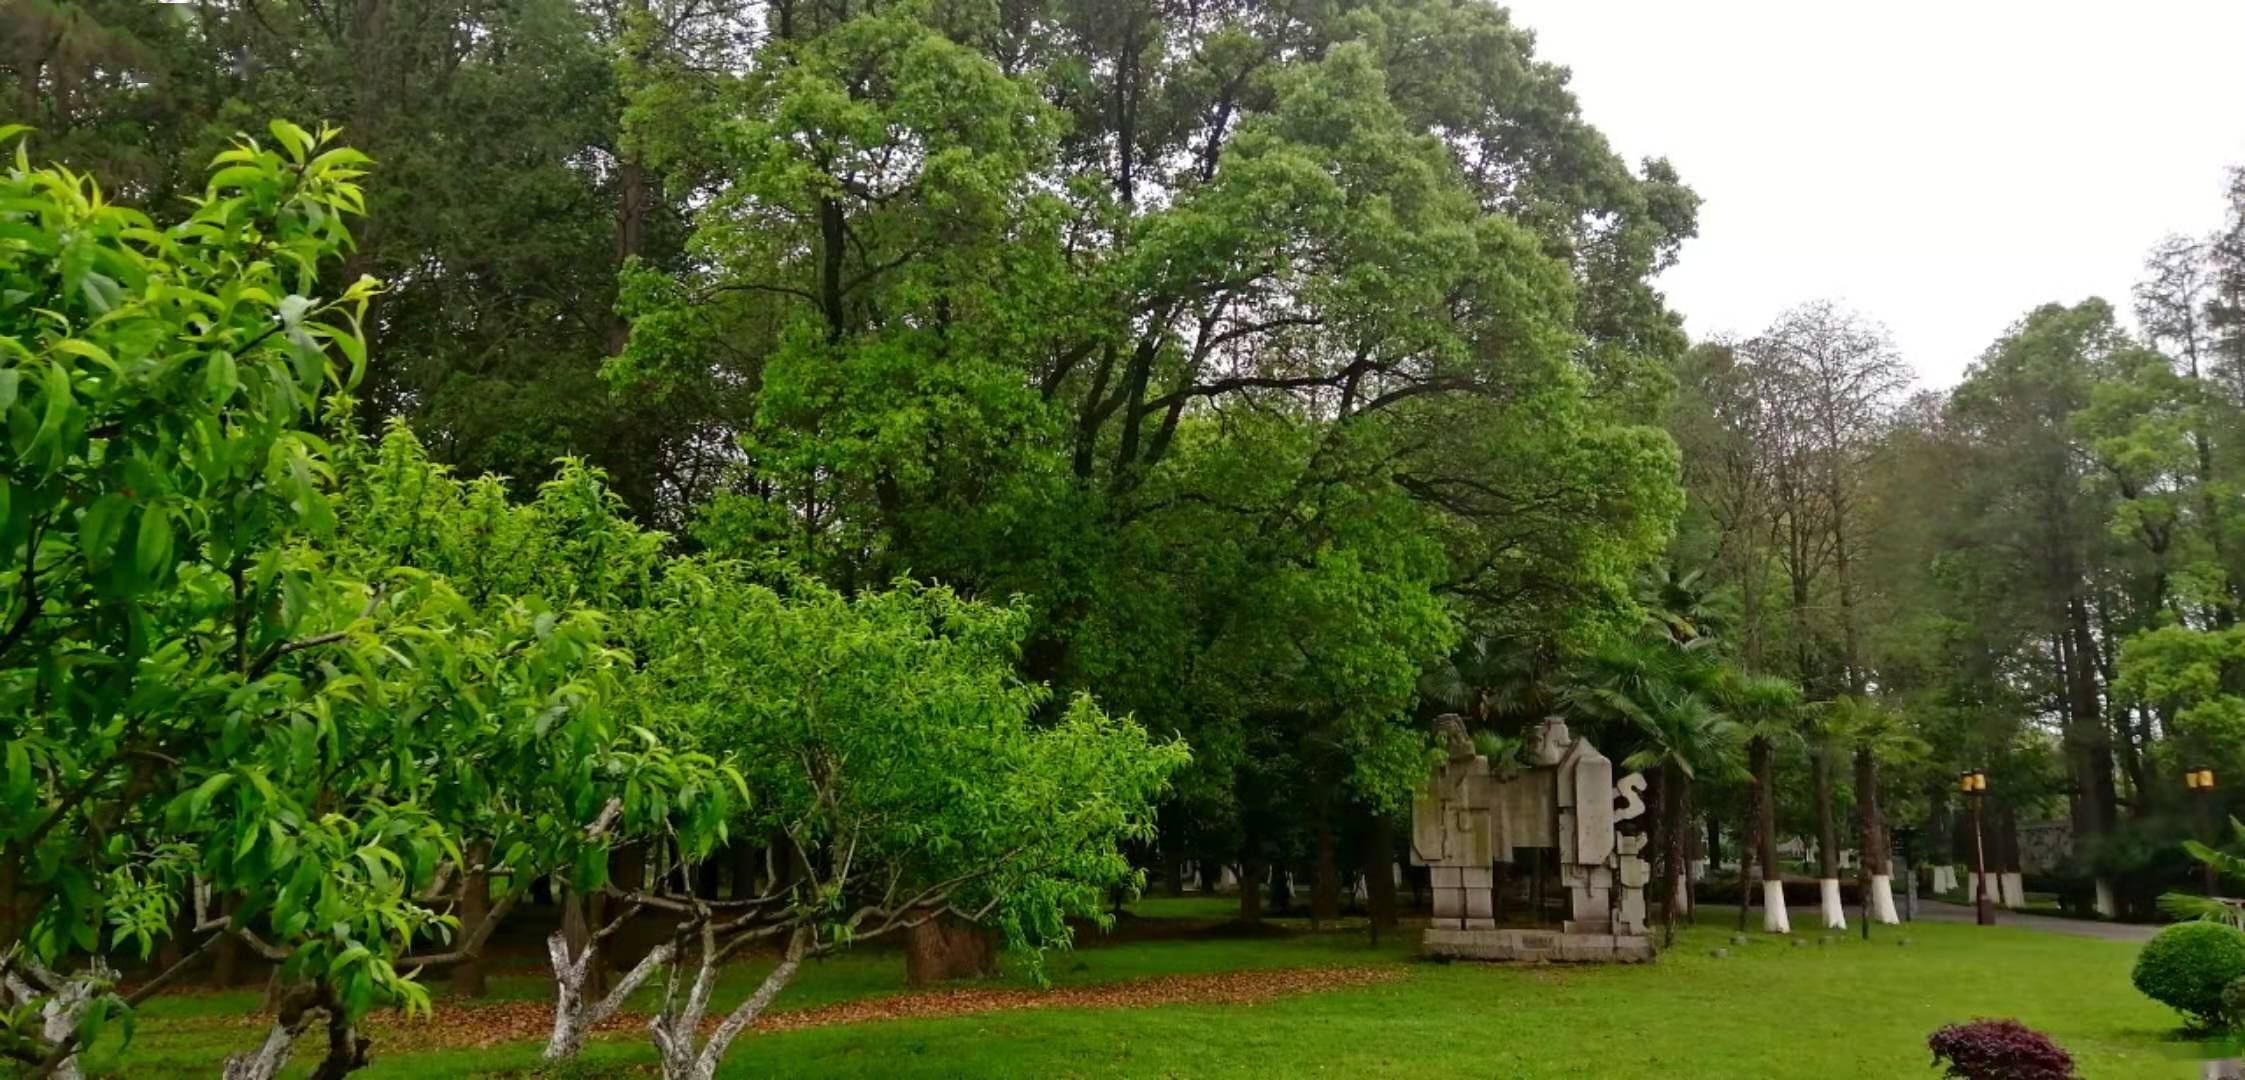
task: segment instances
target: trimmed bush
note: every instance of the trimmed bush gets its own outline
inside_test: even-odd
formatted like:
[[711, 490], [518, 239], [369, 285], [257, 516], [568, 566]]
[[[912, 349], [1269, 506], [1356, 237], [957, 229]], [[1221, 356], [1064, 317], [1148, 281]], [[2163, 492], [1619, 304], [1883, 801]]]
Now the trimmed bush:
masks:
[[1936, 1065], [1946, 1065], [1944, 1076], [1961, 1080], [2074, 1080], [2077, 1076], [2071, 1056], [2046, 1036], [2012, 1019], [1984, 1019], [1943, 1027], [1927, 1038]]
[[2245, 976], [2245, 932], [2218, 922], [2196, 921], [2167, 926], [2144, 947], [2134, 967], [2132, 981], [2136, 988], [2150, 997], [2183, 1013], [2195, 1026], [2218, 1030], [2228, 1024], [2224, 993], [2232, 982]]
[[2231, 981], [2224, 990], [2222, 996], [2225, 1017], [2228, 1024], [2233, 1027], [2245, 1020], [2245, 977]]

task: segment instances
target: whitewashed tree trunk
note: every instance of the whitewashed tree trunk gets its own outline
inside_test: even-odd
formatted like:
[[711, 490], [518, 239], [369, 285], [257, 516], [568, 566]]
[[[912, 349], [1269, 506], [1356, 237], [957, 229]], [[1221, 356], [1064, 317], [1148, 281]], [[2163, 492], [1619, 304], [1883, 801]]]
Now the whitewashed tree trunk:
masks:
[[1764, 899], [1764, 928], [1767, 933], [1790, 934], [1790, 925], [1782, 881], [1764, 881], [1763, 885]]
[[1847, 926], [1842, 899], [1840, 880], [1834, 878], [1826, 878], [1819, 881], [1823, 927], [1829, 930], [1844, 930]]
[[1886, 925], [1897, 925], [1900, 921], [1893, 895], [1891, 876], [1884, 874], [1874, 874], [1870, 881], [1871, 896], [1870, 915], [1875, 922]]
[[[7, 971], [0, 980], [0, 1007], [15, 1008], [37, 1001], [41, 1018], [40, 1037], [54, 1047], [75, 1038], [88, 1007], [114, 984], [117, 973], [97, 958], [85, 971], [68, 976], [59, 975], [33, 960], [23, 962], [23, 971], [29, 978]], [[70, 1054], [45, 1075], [62, 1080], [82, 1080], [77, 1054]]]
[[[2024, 907], [2026, 903], [2022, 873], [2014, 871], [2001, 873], [2000, 878], [2004, 893], [2006, 906], [2014, 909]], [[2109, 882], [2105, 882], [2108, 896], [2109, 894]]]
[[592, 1001], [585, 992], [596, 965], [601, 961], [598, 943], [589, 944], [580, 955], [571, 958], [564, 933], [558, 930], [548, 938], [549, 956], [553, 967], [557, 996], [553, 1030], [541, 1057], [551, 1062], [575, 1057], [593, 1028], [616, 1012], [627, 998], [673, 957], [674, 944], [665, 942], [652, 950], [614, 985], [606, 996]]
[[699, 1039], [699, 1031], [721, 964], [706, 940], [696, 975], [682, 1002], [677, 999], [677, 980], [674, 972], [671, 994], [662, 1013], [650, 1023], [650, 1032], [661, 1057], [663, 1080], [714, 1080], [716, 1071], [730, 1045], [768, 1006], [795, 976], [810, 940], [807, 930], [799, 930], [792, 936], [779, 964], [769, 973], [750, 997], [725, 1017], [705, 1042]]
[[2106, 918], [2115, 918], [2118, 914], [2118, 905], [2110, 879], [2101, 877], [2095, 880], [2095, 908], [2098, 914]]
[[306, 1007], [290, 1019], [276, 1018], [268, 1028], [265, 1038], [257, 1051], [230, 1055], [223, 1064], [222, 1080], [273, 1080], [287, 1064], [298, 1039], [304, 1030], [324, 1014], [324, 1010]]

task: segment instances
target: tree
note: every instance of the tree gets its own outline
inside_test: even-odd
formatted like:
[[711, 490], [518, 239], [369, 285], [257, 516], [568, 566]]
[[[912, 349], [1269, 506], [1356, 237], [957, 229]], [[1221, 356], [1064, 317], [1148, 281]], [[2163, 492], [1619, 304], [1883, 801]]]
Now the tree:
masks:
[[[1041, 947], [1070, 941], [1069, 917], [1103, 920], [1107, 889], [1140, 881], [1118, 845], [1150, 835], [1152, 804], [1187, 753], [1077, 697], [1049, 725], [1033, 722], [1049, 691], [1013, 674], [1025, 616], [910, 583], [849, 598], [797, 576], [765, 586], [751, 567], [724, 561], [686, 561], [666, 573], [642, 637], [649, 663], [635, 687], [662, 729], [741, 753], [749, 812], [719, 827], [680, 832], [671, 850], [678, 864], [703, 859], [727, 830], [770, 839], [759, 893], [720, 898], [695, 891], [696, 876], [667, 865], [638, 888], [608, 886], [614, 901], [678, 918], [678, 934], [634, 969], [667, 968], [669, 986], [652, 1029], [666, 1077], [707, 1080], [731, 1045], [807, 959], [948, 915], [993, 923], [1015, 944]], [[718, 973], [727, 960], [759, 942], [780, 947], [780, 964], [705, 1035]], [[592, 1017], [575, 1014], [569, 975], [583, 971], [557, 934], [552, 947], [564, 982], [551, 1058], [571, 1054]]]
[[2111, 513], [2108, 493], [2087, 482], [2092, 459], [2077, 446], [2070, 419], [2089, 404], [2094, 374], [2101, 359], [2127, 344], [2112, 324], [2111, 310], [2098, 300], [2069, 309], [2050, 304], [2031, 313], [1968, 373], [1949, 406], [1974, 448], [1972, 481], [1985, 502], [1972, 539], [2006, 555], [2009, 582], [2035, 605], [2037, 643], [2061, 688], [2065, 739], [2079, 793], [2073, 808], [2074, 833], [2085, 840], [2109, 831], [2117, 819], [2114, 740], [2105, 712], [2111, 634], [2103, 632], [2113, 600], [2100, 588], [2111, 559], [2104, 522]]
[[[341, 1075], [367, 1060], [355, 1019], [378, 1003], [425, 1010], [427, 993], [404, 971], [472, 959], [512, 892], [604, 844], [605, 780], [701, 794], [699, 813], [723, 817], [729, 802], [708, 760], [620, 742], [607, 707], [623, 664], [595, 611], [533, 594], [470, 592], [391, 545], [405, 530], [386, 514], [443, 482], [399, 435], [382, 470], [360, 471], [366, 448], [313, 434], [316, 424], [345, 425], [371, 279], [323, 299], [320, 267], [346, 245], [363, 156], [278, 120], [269, 146], [244, 138], [218, 158], [207, 194], [187, 220], [166, 229], [104, 200], [92, 181], [61, 169], [32, 170], [22, 143], [4, 185], [8, 219], [0, 275], [19, 303], [0, 315], [11, 454], [5, 468], [8, 601], [0, 645], [7, 825], [0, 855], [0, 966], [14, 1006], [2, 1045], [9, 1056], [63, 1072], [111, 1018], [171, 984], [224, 941], [242, 942], [275, 964], [288, 990], [261, 1048], [229, 1063], [230, 1076], [274, 1075], [303, 1030], [324, 1017], [330, 1038], [322, 1075]], [[180, 923], [191, 936], [185, 955], [124, 996], [108, 993], [110, 956], [148, 952]], [[499, 881], [502, 903], [474, 926], [454, 915], [462, 881]]]
[[1859, 891], [1867, 919], [1890, 925], [1901, 922], [1892, 897], [1889, 836], [1880, 806], [1881, 763], [1919, 751], [1920, 745], [1905, 729], [1901, 718], [1877, 700], [1848, 696], [1830, 702], [1828, 724], [1836, 739], [1853, 745], [1855, 803], [1858, 815]]
[[689, 193], [668, 197], [654, 175], [630, 168], [661, 132], [626, 133], [624, 93], [649, 71], [703, 63], [732, 38], [710, 26], [738, 13], [739, 3], [600, 5], [572, 0], [380, 2], [350, 8], [302, 0], [172, 7], [132, 0], [23, 0], [8, 4], [0, 77], [37, 105], [10, 117], [38, 126], [45, 151], [79, 171], [104, 176], [112, 197], [150, 212], [201, 191], [201, 165], [248, 116], [317, 115], [336, 120], [382, 168], [367, 180], [355, 248], [326, 271], [330, 295], [364, 274], [386, 280], [389, 290], [362, 330], [369, 345], [356, 416], [369, 433], [405, 417], [441, 461], [506, 476], [526, 495], [566, 455], [598, 465], [641, 520], [677, 525], [730, 454], [725, 435], [700, 422], [700, 412], [730, 408], [729, 399], [684, 401], [611, 393], [598, 375], [616, 334], [617, 273], [631, 258], [666, 267], [679, 256], [679, 212]]
[[[1241, 860], [1260, 864], [1279, 840], [1241, 797], [1311, 808], [1311, 843], [1328, 850], [1335, 811], [1389, 804], [1425, 738], [1408, 719], [1409, 686], [1469, 618], [1512, 634], [1589, 638], [1626, 621], [1633, 572], [1663, 543], [1677, 505], [1672, 447], [1638, 421], [1680, 334], [1644, 281], [1691, 228], [1693, 199], [1662, 162], [1632, 171], [1575, 117], [1559, 71], [1532, 61], [1528, 39], [1493, 10], [1381, 4], [1352, 14], [1066, 2], [1020, 8], [989, 24], [916, 8], [788, 13], [714, 98], [712, 130], [724, 184], [696, 222], [691, 266], [627, 285], [636, 331], [612, 379], [686, 397], [753, 385], [753, 408], [720, 421], [743, 435], [742, 460], [716, 513], [728, 535], [779, 550], [844, 590], [910, 573], [983, 596], [1024, 595], [1034, 613], [1024, 670], [1065, 690], [1083, 689], [1205, 749], [1180, 795], [1240, 825]], [[1281, 784], [1247, 776], [1248, 747], [1301, 766]], [[1307, 627], [1310, 649], [1291, 650], [1284, 636]]]
[[1741, 860], [1740, 927], [1742, 931], [1752, 898], [1746, 891], [1745, 867], [1757, 866], [1762, 887], [1765, 931], [1789, 934], [1790, 924], [1783, 889], [1783, 874], [1777, 857], [1775, 761], [1777, 744], [1798, 739], [1801, 690], [1796, 684], [1776, 676], [1747, 674], [1735, 669], [1727, 672], [1715, 690], [1723, 710], [1745, 737], [1750, 788], [1740, 837], [1746, 851]]
[[1713, 638], [1698, 638], [1682, 643], [1662, 633], [1616, 643], [1591, 658], [1575, 699], [1581, 707], [1619, 722], [1638, 747], [1623, 758], [1626, 767], [1659, 771], [1657, 833], [1660, 839], [1663, 922], [1672, 938], [1678, 916], [1689, 901], [1683, 869], [1691, 826], [1690, 797], [1693, 783], [1699, 776], [1726, 777], [1739, 773], [1737, 725], [1720, 711], [1715, 695], [1723, 677], [1713, 660]]

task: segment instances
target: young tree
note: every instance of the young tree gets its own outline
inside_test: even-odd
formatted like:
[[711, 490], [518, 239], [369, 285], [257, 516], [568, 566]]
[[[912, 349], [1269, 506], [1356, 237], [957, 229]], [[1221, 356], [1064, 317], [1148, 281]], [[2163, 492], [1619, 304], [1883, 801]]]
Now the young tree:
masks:
[[[1140, 882], [1118, 845], [1150, 836], [1153, 803], [1187, 755], [1181, 743], [1152, 741], [1136, 723], [1107, 717], [1088, 698], [1076, 697], [1048, 724], [1033, 720], [1049, 692], [1013, 674], [1025, 616], [908, 583], [848, 598], [799, 577], [782, 577], [776, 590], [741, 563], [683, 562], [667, 572], [642, 637], [649, 663], [636, 687], [664, 729], [740, 752], [751, 798], [748, 812], [723, 826], [769, 840], [766, 871], [754, 894], [720, 898], [696, 892], [695, 875], [667, 866], [638, 888], [608, 887], [615, 902], [677, 918], [676, 935], [634, 970], [665, 967], [669, 981], [653, 1030], [666, 1078], [708, 1080], [734, 1040], [811, 957], [950, 915], [994, 924], [1010, 942], [1035, 948], [1069, 942], [1068, 918], [1103, 919], [1108, 889]], [[753, 993], [706, 1030], [719, 970], [729, 959], [760, 943], [779, 947], [780, 962]], [[574, 1004], [568, 979], [582, 960], [564, 957], [559, 934], [553, 943], [564, 999], [549, 1058], [573, 1053], [589, 1013], [565, 1024]], [[679, 833], [670, 849], [681, 863], [704, 859], [716, 841], [707, 827]]]
[[[1, 184], [0, 286], [29, 302], [0, 310], [1, 377], [13, 453], [3, 464], [7, 609], [0, 633], [0, 761], [0, 974], [12, 1004], [0, 1051], [43, 1070], [67, 1071], [108, 1020], [171, 984], [224, 942], [239, 942], [274, 964], [286, 993], [261, 1047], [229, 1062], [229, 1076], [274, 1076], [307, 1026], [327, 1023], [326, 1076], [364, 1065], [369, 1047], [354, 1021], [378, 1003], [425, 1010], [427, 995], [406, 972], [474, 957], [514, 890], [604, 844], [603, 783], [664, 785], [684, 776], [708, 815], [724, 817], [729, 800], [709, 760], [619, 742], [607, 707], [623, 666], [595, 611], [534, 595], [470, 589], [392, 546], [387, 515], [443, 479], [426, 468], [361, 473], [365, 448], [313, 434], [340, 425], [363, 346], [356, 332], [375, 283], [364, 279], [331, 299], [318, 292], [322, 265], [346, 245], [362, 156], [279, 120], [269, 146], [244, 138], [220, 156], [206, 196], [186, 221], [166, 229], [106, 202], [92, 181], [60, 169], [32, 170], [23, 146]], [[183, 924], [182, 956], [123, 997], [108, 992], [110, 957], [148, 953]], [[466, 880], [500, 881], [501, 900], [473, 926], [455, 915]], [[410, 438], [391, 445], [410, 466]]]

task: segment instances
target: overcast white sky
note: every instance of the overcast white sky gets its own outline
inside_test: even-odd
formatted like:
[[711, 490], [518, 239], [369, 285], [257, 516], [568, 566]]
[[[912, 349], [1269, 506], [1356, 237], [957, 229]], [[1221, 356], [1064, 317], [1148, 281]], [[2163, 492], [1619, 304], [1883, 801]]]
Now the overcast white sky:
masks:
[[1835, 297], [1886, 323], [1925, 382], [1947, 386], [2006, 326], [2036, 304], [2102, 295], [2124, 311], [2143, 253], [2168, 232], [2204, 233], [2219, 222], [2225, 166], [2245, 163], [2245, 0], [1885, 0], [1499, 0], [1538, 35], [1538, 55], [1570, 67], [1586, 115], [1628, 158], [1667, 155], [1703, 199], [1699, 234], [1661, 283], [1695, 337], [1760, 329], [1780, 309], [1808, 298]]

